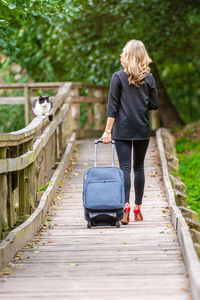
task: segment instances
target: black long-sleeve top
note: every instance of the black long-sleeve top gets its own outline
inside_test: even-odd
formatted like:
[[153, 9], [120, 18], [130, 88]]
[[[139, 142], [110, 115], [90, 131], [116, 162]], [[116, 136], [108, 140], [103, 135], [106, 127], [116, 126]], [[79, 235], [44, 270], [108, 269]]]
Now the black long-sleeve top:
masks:
[[121, 70], [116, 72], [112, 75], [109, 92], [108, 101], [107, 111], [106, 116], [115, 118], [112, 134], [112, 139], [133, 140], [146, 139], [150, 139], [149, 114], [149, 110], [154, 110], [158, 109], [158, 94], [155, 80], [152, 73], [147, 74], [144, 80], [144, 84], [137, 87], [133, 85], [134, 84], [129, 85], [128, 78], [129, 76], [123, 71], [125, 70]]

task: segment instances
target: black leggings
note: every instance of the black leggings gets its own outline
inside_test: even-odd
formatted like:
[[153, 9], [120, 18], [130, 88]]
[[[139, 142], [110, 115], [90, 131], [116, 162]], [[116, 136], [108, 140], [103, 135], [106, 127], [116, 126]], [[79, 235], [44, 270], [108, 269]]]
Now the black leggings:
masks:
[[133, 163], [134, 177], [135, 199], [135, 204], [140, 205], [142, 204], [142, 200], [144, 189], [145, 180], [144, 167], [144, 160], [150, 139], [146, 139], [148, 140], [115, 140], [115, 145], [118, 157], [119, 163], [120, 168], [123, 170], [125, 182], [125, 203], [129, 202], [131, 183], [130, 172], [131, 174], [131, 164], [132, 148], [132, 144], [133, 146]]

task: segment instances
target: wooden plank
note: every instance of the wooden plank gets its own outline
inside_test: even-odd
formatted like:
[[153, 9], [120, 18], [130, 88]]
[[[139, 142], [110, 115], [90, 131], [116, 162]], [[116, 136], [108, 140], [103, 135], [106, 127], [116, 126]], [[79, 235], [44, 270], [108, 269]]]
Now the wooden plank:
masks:
[[0, 89], [23, 89], [27, 86], [34, 89], [47, 88], [57, 88], [64, 84], [66, 82], [38, 82], [34, 83], [20, 83], [4, 84], [0, 84]]
[[89, 103], [105, 103], [107, 100], [105, 98], [101, 98], [89, 96], [71, 96], [73, 104], [74, 103], [82, 103], [80, 102]]
[[0, 105], [5, 104], [10, 104], [14, 105], [18, 104], [22, 105], [25, 104], [25, 98], [23, 97], [15, 97], [9, 96], [11, 97], [0, 97]]
[[[5, 174], [0, 174], [0, 213], [0, 239], [3, 238], [5, 233], [8, 229], [8, 219], [7, 206], [8, 188], [7, 181], [8, 179], [6, 174], [4, 173]], [[0, 147], [0, 159], [6, 158], [6, 147]]]
[[88, 84], [81, 82], [73, 82], [73, 88], [79, 88], [77, 89], [81, 88], [90, 89], [98, 90], [96, 89], [101, 90], [108, 90], [108, 87], [106, 86], [102, 86], [98, 85], [98, 86], [92, 84]]

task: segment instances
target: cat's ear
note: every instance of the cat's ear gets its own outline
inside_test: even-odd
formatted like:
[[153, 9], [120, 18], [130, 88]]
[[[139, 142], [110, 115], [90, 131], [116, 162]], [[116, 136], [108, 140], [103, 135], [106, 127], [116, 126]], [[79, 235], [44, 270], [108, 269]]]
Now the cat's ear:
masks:
[[44, 98], [41, 96], [39, 96], [39, 100], [42, 100]]

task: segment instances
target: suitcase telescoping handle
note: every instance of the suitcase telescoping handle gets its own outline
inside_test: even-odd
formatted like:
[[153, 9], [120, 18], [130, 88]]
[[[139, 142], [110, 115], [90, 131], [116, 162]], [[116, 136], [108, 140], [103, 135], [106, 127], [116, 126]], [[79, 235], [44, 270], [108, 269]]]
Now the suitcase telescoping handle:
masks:
[[[94, 141], [95, 145], [95, 165], [93, 166], [97, 167], [97, 153], [98, 143], [103, 143], [103, 140], [102, 139], [98, 139]], [[113, 140], [111, 140], [112, 146], [112, 167], [114, 167], [114, 147], [115, 141]]]

